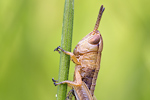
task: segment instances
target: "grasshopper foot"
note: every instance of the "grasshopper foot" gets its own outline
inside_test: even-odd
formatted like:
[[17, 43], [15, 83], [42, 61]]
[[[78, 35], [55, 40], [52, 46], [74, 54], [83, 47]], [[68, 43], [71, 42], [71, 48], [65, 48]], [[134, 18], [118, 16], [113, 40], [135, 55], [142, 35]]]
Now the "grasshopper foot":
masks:
[[61, 47], [59, 46], [55, 49], [54, 50], [54, 51], [58, 51], [60, 54], [59, 48]]
[[55, 81], [54, 84], [56, 87], [58, 85]]
[[53, 77], [52, 80], [54, 82], [58, 82], [56, 79], [55, 81]]
[[52, 80], [53, 81], [55, 86], [59, 85], [55, 82], [59, 82], [56, 80], [55, 81], [53, 77]]

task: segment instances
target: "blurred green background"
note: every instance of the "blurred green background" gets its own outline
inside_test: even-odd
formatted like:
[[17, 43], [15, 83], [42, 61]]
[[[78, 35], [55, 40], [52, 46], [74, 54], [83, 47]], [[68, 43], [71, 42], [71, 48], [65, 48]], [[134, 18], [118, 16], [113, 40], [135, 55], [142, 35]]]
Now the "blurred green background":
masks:
[[[59, 60], [59, 54], [53, 51], [56, 47], [60, 45], [61, 39], [62, 25], [64, 5], [64, 0], [1, 0], [0, 3], [0, 100], [56, 100], [57, 87], [54, 86], [51, 80], [52, 76], [56, 79], [58, 78]], [[103, 37], [104, 45], [102, 56], [101, 64], [101, 68], [99, 74], [95, 91], [95, 94], [98, 100], [150, 100], [150, 11], [150, 0], [123, 0], [125, 1], [117, 0], [87, 0], [89, 1], [81, 0], [75, 0], [74, 15], [74, 24], [73, 35], [72, 50], [81, 39], [87, 34], [93, 30], [96, 21], [100, 6], [103, 4], [105, 8], [106, 8], [101, 21], [99, 29]], [[69, 76], [69, 80], [72, 80], [75, 65], [71, 62], [71, 64]]]

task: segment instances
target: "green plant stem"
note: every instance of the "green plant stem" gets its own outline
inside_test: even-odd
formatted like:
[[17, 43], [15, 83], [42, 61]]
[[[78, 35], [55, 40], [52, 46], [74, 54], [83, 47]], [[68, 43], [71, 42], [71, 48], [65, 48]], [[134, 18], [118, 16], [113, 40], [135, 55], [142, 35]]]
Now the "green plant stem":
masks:
[[[61, 42], [61, 46], [64, 50], [69, 51], [71, 51], [72, 39], [73, 25], [74, 9], [74, 0], [65, 0], [64, 12], [63, 19], [62, 34]], [[70, 61], [70, 56], [67, 55], [61, 52], [60, 55], [59, 73], [58, 82], [61, 82], [65, 80], [68, 80], [69, 69]], [[59, 85], [57, 91], [57, 100], [65, 100], [66, 96], [67, 89], [67, 85], [65, 84], [61, 85]]]

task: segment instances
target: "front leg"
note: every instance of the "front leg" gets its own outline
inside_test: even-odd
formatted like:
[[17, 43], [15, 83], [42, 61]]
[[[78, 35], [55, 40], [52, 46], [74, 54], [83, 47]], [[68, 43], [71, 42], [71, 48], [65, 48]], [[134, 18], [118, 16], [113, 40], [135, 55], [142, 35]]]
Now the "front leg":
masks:
[[54, 51], [58, 51], [60, 54], [60, 51], [58, 50], [60, 50], [64, 53], [70, 56], [72, 61], [76, 64], [81, 64], [77, 59], [73, 53], [63, 50], [59, 45]]

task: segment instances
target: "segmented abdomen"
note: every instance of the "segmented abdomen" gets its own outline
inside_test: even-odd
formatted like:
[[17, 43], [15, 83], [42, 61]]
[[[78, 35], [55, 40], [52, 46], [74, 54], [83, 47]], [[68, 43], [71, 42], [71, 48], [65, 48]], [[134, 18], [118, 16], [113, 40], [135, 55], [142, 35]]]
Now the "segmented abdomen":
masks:
[[91, 85], [92, 85], [92, 81], [95, 71], [95, 70], [97, 66], [97, 62], [96, 64], [97, 58], [97, 52], [90, 52], [85, 54], [80, 58], [82, 59], [81, 62], [81, 68], [80, 72], [81, 72], [82, 81], [84, 81], [89, 89], [90, 89]]

